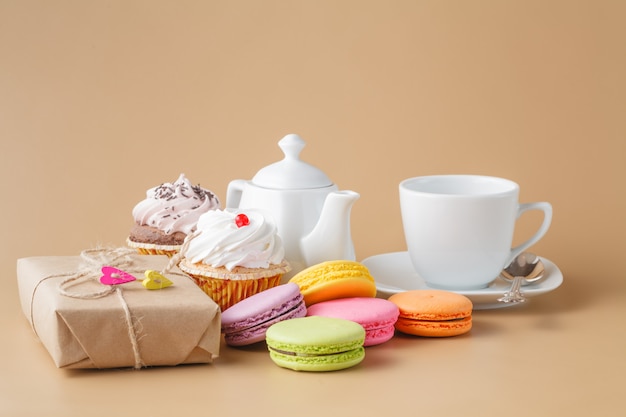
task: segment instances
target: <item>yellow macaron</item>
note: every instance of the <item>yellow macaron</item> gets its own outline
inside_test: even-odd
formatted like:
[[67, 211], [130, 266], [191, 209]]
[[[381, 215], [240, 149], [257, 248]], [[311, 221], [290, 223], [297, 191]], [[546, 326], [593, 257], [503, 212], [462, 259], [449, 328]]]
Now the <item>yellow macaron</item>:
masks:
[[306, 306], [324, 301], [341, 298], [354, 297], [375, 297], [377, 291], [374, 279], [366, 266], [356, 261], [342, 260], [334, 260], [320, 263], [309, 267], [301, 271], [291, 278], [289, 282], [296, 283], [300, 288], [301, 293], [303, 294]]

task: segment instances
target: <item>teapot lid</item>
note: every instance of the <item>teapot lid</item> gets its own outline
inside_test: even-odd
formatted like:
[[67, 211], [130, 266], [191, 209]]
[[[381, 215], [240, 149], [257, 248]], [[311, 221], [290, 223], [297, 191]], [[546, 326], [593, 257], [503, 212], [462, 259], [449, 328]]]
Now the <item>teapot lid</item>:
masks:
[[288, 134], [277, 143], [285, 155], [282, 160], [267, 166], [258, 171], [256, 175], [252, 178], [252, 182], [257, 185], [262, 187], [276, 189], [306, 189], [327, 187], [333, 185], [332, 181], [319, 169], [311, 165], [300, 160], [299, 155], [306, 143], [296, 134]]

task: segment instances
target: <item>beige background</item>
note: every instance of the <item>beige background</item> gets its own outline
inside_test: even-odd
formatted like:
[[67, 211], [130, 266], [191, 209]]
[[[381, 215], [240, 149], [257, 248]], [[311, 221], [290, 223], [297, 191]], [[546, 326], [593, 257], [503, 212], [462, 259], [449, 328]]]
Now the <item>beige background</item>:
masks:
[[[1, 306], [0, 415], [25, 415], [45, 408], [63, 415], [100, 415], [129, 408], [141, 410], [138, 415], [231, 410], [270, 412], [258, 404], [300, 404], [309, 390], [318, 396], [310, 406], [322, 412], [357, 407], [360, 414], [382, 413], [388, 407], [406, 410], [410, 403], [429, 415], [496, 415], [503, 407], [520, 406], [512, 415], [552, 415], [565, 409], [572, 415], [617, 415], [626, 369], [624, 271], [620, 269], [626, 246], [626, 121], [626, 3], [616, 1], [58, 1], [0, 1], [0, 167], [2, 235], [0, 257], [5, 273]], [[368, 351], [369, 362], [351, 372], [313, 376], [286, 372], [268, 363], [262, 348], [242, 352], [227, 348], [214, 366], [123, 372], [72, 373], [55, 369], [41, 346], [36, 343], [19, 309], [14, 271], [16, 258], [39, 255], [73, 255], [98, 244], [122, 245], [132, 222], [130, 211], [150, 187], [185, 173], [192, 181], [212, 189], [223, 199], [230, 179], [251, 178], [258, 169], [281, 158], [276, 142], [287, 133], [299, 133], [308, 143], [301, 157], [324, 170], [342, 189], [352, 189], [362, 194], [352, 210], [352, 230], [358, 258], [405, 249], [399, 214], [397, 184], [405, 177], [441, 173], [478, 173], [510, 178], [521, 185], [521, 201], [551, 201], [555, 214], [550, 232], [532, 250], [554, 261], [565, 274], [564, 286], [520, 309], [478, 312], [472, 337], [438, 342], [398, 338], [387, 346]], [[529, 235], [540, 220], [530, 215], [520, 219], [517, 240]], [[507, 373], [517, 365], [523, 372], [517, 379]], [[161, 406], [148, 404], [151, 395], [158, 395]], [[161, 389], [173, 390], [169, 398], [162, 397]]]

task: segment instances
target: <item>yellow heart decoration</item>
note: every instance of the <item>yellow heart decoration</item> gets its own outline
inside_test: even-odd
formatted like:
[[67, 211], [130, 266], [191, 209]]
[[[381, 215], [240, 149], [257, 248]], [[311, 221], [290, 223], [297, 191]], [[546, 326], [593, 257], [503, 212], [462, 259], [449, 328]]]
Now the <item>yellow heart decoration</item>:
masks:
[[142, 281], [142, 285], [146, 288], [150, 290], [157, 290], [165, 288], [173, 285], [173, 282], [168, 279], [158, 272], [153, 270], [146, 270], [144, 274], [146, 278]]

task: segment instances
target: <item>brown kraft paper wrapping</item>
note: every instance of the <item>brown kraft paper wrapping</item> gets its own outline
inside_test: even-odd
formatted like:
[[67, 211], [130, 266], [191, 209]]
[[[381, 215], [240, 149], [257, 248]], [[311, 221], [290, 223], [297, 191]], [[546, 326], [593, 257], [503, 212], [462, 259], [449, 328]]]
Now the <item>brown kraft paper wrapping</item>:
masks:
[[[22, 309], [36, 334], [48, 351], [58, 368], [110, 368], [177, 365], [191, 363], [210, 363], [219, 354], [221, 313], [216, 303], [209, 297], [188, 277], [175, 267], [163, 273], [174, 285], [160, 290], [148, 290], [141, 285], [145, 270], [164, 271], [170, 258], [164, 256], [129, 254], [124, 256], [128, 263], [121, 266], [111, 265], [132, 274], [138, 280], [109, 288], [100, 283], [100, 267], [86, 267], [82, 255], [78, 256], [20, 258], [17, 262], [18, 286]], [[82, 299], [63, 295], [61, 287], [68, 292], [81, 295], [111, 289], [110, 293], [102, 297]], [[81, 270], [84, 276], [70, 287], [64, 285], [68, 278], [79, 276]]]

